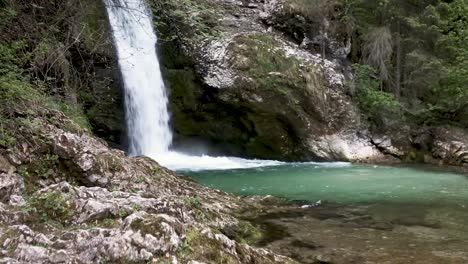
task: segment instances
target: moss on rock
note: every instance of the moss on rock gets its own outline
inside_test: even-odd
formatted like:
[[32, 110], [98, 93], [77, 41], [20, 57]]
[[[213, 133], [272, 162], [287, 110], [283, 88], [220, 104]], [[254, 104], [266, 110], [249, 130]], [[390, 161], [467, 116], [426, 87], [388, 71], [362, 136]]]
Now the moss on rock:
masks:
[[231, 239], [233, 239], [239, 243], [254, 244], [258, 242], [262, 239], [263, 235], [262, 230], [248, 221], [240, 220], [237, 224], [224, 227], [222, 230], [223, 234], [224, 234]]
[[69, 201], [63, 193], [56, 191], [51, 191], [53, 192], [44, 193], [32, 196], [29, 200], [29, 204], [35, 211], [38, 215], [40, 220], [44, 222], [52, 221], [56, 221], [63, 224], [69, 223], [74, 214], [75, 209], [73, 204]]
[[236, 258], [232, 255], [227, 253], [223, 250], [223, 246], [221, 242], [204, 234], [199, 230], [195, 228], [186, 231], [186, 238], [184, 244], [179, 248], [178, 253], [179, 258], [184, 261], [195, 260], [210, 263], [230, 264], [239, 263]]

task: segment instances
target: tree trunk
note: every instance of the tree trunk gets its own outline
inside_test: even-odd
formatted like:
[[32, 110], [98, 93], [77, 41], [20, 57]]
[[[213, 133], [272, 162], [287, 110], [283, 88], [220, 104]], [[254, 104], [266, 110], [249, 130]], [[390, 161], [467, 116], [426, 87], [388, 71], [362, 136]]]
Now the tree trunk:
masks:
[[401, 37], [401, 24], [399, 20], [397, 23], [397, 31], [395, 40], [396, 50], [396, 63], [395, 84], [395, 94], [397, 98], [399, 98], [401, 94], [401, 82], [402, 62], [402, 58]]

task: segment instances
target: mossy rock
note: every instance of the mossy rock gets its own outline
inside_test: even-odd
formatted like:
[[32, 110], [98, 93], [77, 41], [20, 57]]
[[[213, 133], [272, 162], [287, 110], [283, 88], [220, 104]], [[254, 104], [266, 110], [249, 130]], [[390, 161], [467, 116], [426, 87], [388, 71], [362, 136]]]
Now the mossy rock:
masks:
[[35, 214], [36, 213], [41, 221], [44, 222], [54, 221], [63, 224], [69, 224], [75, 214], [76, 209], [74, 204], [67, 199], [66, 194], [56, 191], [51, 191], [49, 192], [32, 196], [28, 202], [28, 208], [33, 209]]
[[262, 230], [258, 227], [255, 226], [251, 223], [247, 221], [241, 220], [235, 225], [227, 226], [222, 229], [223, 234], [239, 243], [254, 244], [258, 242], [262, 239], [263, 235]]
[[151, 217], [149, 218], [141, 219], [137, 219], [131, 223], [130, 227], [131, 229], [140, 231], [143, 235], [149, 234], [158, 237], [161, 235], [163, 229], [162, 224], [165, 220], [164, 218], [160, 217]]
[[181, 260], [185, 261], [194, 260], [210, 263], [231, 264], [238, 263], [235, 257], [225, 252], [225, 251], [221, 242], [213, 238], [210, 238], [206, 235], [201, 233], [200, 230], [194, 228], [190, 229], [186, 233], [186, 238], [183, 245], [178, 249], [178, 256]]

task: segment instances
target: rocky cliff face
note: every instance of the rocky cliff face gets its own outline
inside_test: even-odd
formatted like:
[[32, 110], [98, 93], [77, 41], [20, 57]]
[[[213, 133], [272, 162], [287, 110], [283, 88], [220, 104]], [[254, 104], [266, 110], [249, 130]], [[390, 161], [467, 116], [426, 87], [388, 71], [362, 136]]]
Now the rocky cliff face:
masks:
[[174, 1], [152, 1], [156, 27], [159, 32], [164, 72], [170, 92], [173, 127], [177, 135], [176, 144], [192, 139], [213, 143], [221, 152], [244, 156], [290, 160], [339, 160], [359, 162], [381, 162], [422, 161], [421, 154], [439, 161], [438, 155], [420, 153], [418, 145], [410, 135], [419, 133], [420, 127], [411, 125], [399, 124], [386, 128], [371, 127], [362, 116], [352, 98], [354, 88], [352, 72], [347, 58], [351, 50], [352, 26], [341, 23], [336, 11], [343, 7], [338, 4], [327, 5], [330, 1], [318, 1], [316, 10], [299, 1], [282, 0], [256, 1], [201, 0], [178, 0]]
[[317, 37], [310, 35], [299, 36], [297, 32], [286, 31], [293, 22], [284, 20], [284, 3], [276, 1], [257, 2], [253, 1], [192, 1], [153, 2], [157, 25], [162, 41], [162, 53], [171, 94], [174, 129], [181, 138], [200, 137], [211, 141], [236, 146], [227, 150], [237, 154], [255, 157], [295, 160], [350, 160], [373, 159], [383, 155], [356, 131], [361, 127], [359, 114], [347, 94], [351, 72], [344, 59], [349, 51], [348, 41], [327, 38], [325, 50], [333, 53], [326, 52], [325, 57], [310, 51], [306, 42]]
[[[276, 255], [269, 251], [252, 247], [239, 240], [232, 240], [258, 231], [252, 226], [233, 217], [233, 213], [248, 206], [249, 202], [201, 186], [189, 180], [178, 176], [145, 157], [129, 158], [122, 151], [110, 149], [104, 141], [91, 136], [62, 114], [36, 105], [33, 113], [15, 112], [22, 116], [6, 122], [16, 124], [17, 133], [11, 137], [23, 137], [28, 139], [0, 146], [0, 263], [7, 263], [187, 263], [277, 263], [294, 263], [289, 259]], [[231, 238], [223, 233], [224, 229], [232, 230], [228, 234]]]
[[[210, 189], [178, 176], [145, 157], [127, 157], [123, 151], [110, 148], [107, 142], [119, 142], [118, 133], [123, 126], [119, 89], [111, 42], [106, 30], [106, 17], [100, 1], [0, 1], [0, 133], [0, 263], [218, 263], [295, 263], [289, 259], [265, 250], [249, 246], [246, 242], [261, 236], [260, 229], [233, 216], [239, 210], [256, 209], [250, 202]], [[96, 138], [92, 133], [103, 136]]]
[[[390, 160], [394, 159], [383, 153], [372, 143], [360, 118], [360, 114], [349, 96], [352, 74], [345, 58], [350, 51], [349, 39], [344, 32], [333, 32], [330, 23], [325, 16], [319, 21], [306, 20], [295, 8], [282, 1], [194, 1], [187, 5], [182, 1], [154, 3], [157, 27], [162, 38], [162, 53], [171, 95], [174, 130], [183, 139], [194, 137], [229, 146], [223, 150], [234, 154], [254, 157], [293, 160], [347, 160], [363, 162]], [[321, 28], [324, 22], [329, 26], [321, 33], [313, 28]], [[316, 53], [318, 43], [323, 52]]]

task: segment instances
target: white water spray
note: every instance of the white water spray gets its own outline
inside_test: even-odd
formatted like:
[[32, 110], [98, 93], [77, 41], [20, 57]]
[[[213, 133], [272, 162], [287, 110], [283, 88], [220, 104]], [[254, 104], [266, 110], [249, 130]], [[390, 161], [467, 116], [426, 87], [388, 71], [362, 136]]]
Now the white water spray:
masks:
[[130, 145], [129, 150], [131, 155], [145, 155], [154, 159], [164, 166], [177, 170], [237, 169], [280, 165], [284, 163], [278, 161], [256, 160], [249, 160], [231, 157], [192, 156], [168, 150], [172, 140], [172, 135], [169, 125], [168, 100], [156, 51], [157, 38], [154, 32], [151, 14], [143, 0], [104, 0], [109, 18], [118, 55], [120, 68], [124, 84], [125, 96], [126, 119]]
[[168, 100], [157, 57], [156, 50], [157, 37], [154, 32], [150, 13], [143, 0], [105, 0], [106, 7], [118, 55], [120, 68], [125, 88], [125, 101], [126, 119], [129, 138], [129, 150], [131, 155], [146, 155], [156, 157], [168, 151], [172, 140], [172, 134], [169, 127]]

